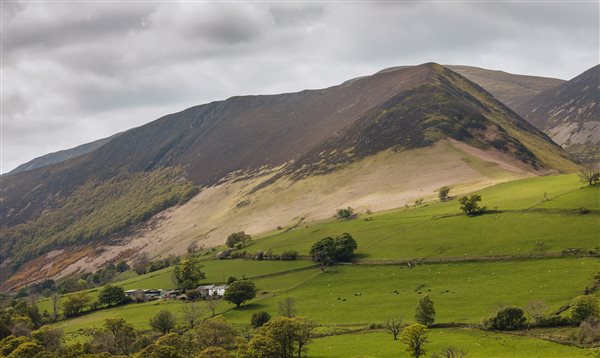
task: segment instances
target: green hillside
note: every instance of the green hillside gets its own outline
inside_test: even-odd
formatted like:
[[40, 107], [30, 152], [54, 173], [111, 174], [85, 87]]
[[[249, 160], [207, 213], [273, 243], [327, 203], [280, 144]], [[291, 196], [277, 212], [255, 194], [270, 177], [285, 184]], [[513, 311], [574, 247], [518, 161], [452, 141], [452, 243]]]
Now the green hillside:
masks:
[[[312, 339], [308, 353], [312, 357], [355, 356], [402, 356], [400, 345], [381, 329], [368, 330], [393, 316], [400, 316], [408, 323], [413, 322], [414, 308], [420, 298], [429, 294], [436, 307], [436, 324], [476, 326], [500, 308], [509, 305], [524, 307], [532, 301], [542, 301], [546, 306], [546, 314], [557, 312], [592, 284], [600, 271], [600, 261], [597, 256], [600, 223], [598, 214], [600, 193], [599, 187], [583, 187], [574, 174], [526, 179], [498, 185], [480, 191], [485, 205], [499, 211], [476, 217], [467, 217], [459, 213], [457, 200], [424, 204], [392, 211], [361, 216], [349, 221], [330, 220], [263, 236], [245, 249], [250, 252], [270, 249], [276, 252], [292, 249], [306, 255], [312, 243], [323, 236], [349, 232], [357, 239], [358, 249], [355, 263], [330, 267], [323, 272], [307, 261], [216, 260], [208, 256], [203, 260], [206, 282], [222, 282], [229, 276], [252, 278], [257, 287], [258, 296], [241, 309], [222, 301], [217, 308], [217, 314], [239, 327], [248, 326], [253, 312], [266, 311], [274, 317], [278, 315], [278, 303], [285, 298], [293, 298], [297, 303], [298, 313], [319, 323], [318, 332], [334, 336]], [[570, 347], [536, 338], [533, 332], [522, 336], [482, 331], [477, 329], [445, 328], [431, 330], [429, 348], [431, 352], [448, 345], [461, 347], [474, 357], [494, 356], [507, 357], [517, 353], [519, 357], [557, 356], [588, 357], [594, 350]], [[101, 326], [105, 318], [123, 317], [138, 329], [149, 330], [148, 321], [160, 310], [167, 309], [182, 321], [184, 301], [155, 301], [101, 310], [56, 323], [66, 331], [69, 340], [81, 340], [88, 328]], [[115, 283], [125, 288], [174, 288], [171, 267]], [[548, 328], [546, 334], [563, 339], [574, 331]], [[49, 309], [49, 300], [38, 303], [42, 309]], [[211, 315], [206, 307], [201, 314], [204, 319]], [[408, 259], [417, 265], [407, 266]]]
[[[595, 250], [600, 246], [598, 238], [600, 199], [600, 188], [583, 187], [575, 175], [564, 175], [533, 178], [506, 183], [479, 191], [483, 198], [483, 205], [498, 212], [477, 217], [467, 217], [461, 214], [456, 200], [424, 205], [372, 215], [361, 215], [358, 219], [347, 221], [331, 221], [309, 225], [290, 231], [268, 235], [248, 247], [248, 251], [271, 249], [275, 252], [293, 249], [307, 255], [313, 241], [325, 236], [334, 236], [344, 232], [350, 232], [358, 242], [357, 258], [361, 259], [380, 260], [426, 258], [470, 258], [483, 256], [512, 255], [522, 256], [542, 254], [542, 248], [539, 242], [543, 242], [543, 254], [558, 254], [568, 249]], [[588, 208], [588, 214], [581, 214], [578, 208]]]

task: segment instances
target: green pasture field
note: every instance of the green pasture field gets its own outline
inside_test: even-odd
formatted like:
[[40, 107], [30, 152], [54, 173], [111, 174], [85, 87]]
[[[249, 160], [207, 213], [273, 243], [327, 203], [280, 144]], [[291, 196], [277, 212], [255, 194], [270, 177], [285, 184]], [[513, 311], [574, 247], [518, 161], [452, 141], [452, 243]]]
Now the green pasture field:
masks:
[[[425, 346], [427, 352], [426, 356], [439, 351], [445, 347], [452, 346], [460, 348], [467, 352], [467, 357], [475, 358], [479, 357], [510, 358], [517, 357], [522, 358], [597, 357], [598, 350], [572, 347], [530, 337], [468, 329], [453, 328], [455, 329], [436, 329], [430, 330], [428, 340]], [[381, 331], [375, 331], [366, 333], [341, 335], [315, 339], [308, 345], [308, 352], [310, 357], [318, 358], [331, 357], [410, 357], [408, 353], [404, 352], [402, 342], [393, 340], [391, 335]]]

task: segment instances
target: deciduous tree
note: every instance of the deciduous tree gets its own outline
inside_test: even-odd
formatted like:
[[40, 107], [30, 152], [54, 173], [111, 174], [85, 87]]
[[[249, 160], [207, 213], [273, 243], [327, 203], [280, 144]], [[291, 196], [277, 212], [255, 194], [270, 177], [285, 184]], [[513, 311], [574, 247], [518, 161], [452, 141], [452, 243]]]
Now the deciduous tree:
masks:
[[244, 302], [253, 299], [256, 295], [256, 288], [255, 284], [251, 281], [247, 280], [239, 280], [229, 285], [225, 291], [223, 299], [234, 304], [238, 307]]
[[413, 357], [418, 358], [422, 356], [426, 353], [424, 346], [428, 339], [428, 330], [426, 326], [419, 324], [415, 324], [405, 327], [401, 334], [401, 340], [405, 345], [405, 350]]

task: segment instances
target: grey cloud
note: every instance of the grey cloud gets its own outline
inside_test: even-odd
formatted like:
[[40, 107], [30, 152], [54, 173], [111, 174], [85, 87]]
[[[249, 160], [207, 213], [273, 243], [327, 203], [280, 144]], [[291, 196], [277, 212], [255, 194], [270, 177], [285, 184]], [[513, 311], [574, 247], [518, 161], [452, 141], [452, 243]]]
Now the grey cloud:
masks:
[[599, 3], [503, 3], [441, 2], [323, 3], [168, 3], [2, 3], [3, 92], [2, 97], [2, 170], [7, 171], [33, 157], [107, 136], [190, 106], [235, 95], [273, 93], [330, 86], [351, 78], [372, 73], [386, 67], [415, 64], [432, 61], [449, 64], [465, 64], [514, 72], [569, 78], [600, 62], [598, 55]]

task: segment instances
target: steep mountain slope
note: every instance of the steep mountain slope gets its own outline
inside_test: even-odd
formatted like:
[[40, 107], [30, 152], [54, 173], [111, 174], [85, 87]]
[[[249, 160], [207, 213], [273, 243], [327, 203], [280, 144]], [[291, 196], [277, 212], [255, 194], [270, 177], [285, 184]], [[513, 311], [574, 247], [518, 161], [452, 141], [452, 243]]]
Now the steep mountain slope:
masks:
[[[557, 170], [569, 170], [575, 168], [563, 150], [480, 87], [456, 73], [437, 64], [429, 64], [388, 70], [326, 89], [279, 95], [236, 97], [187, 109], [126, 132], [93, 152], [60, 163], [3, 177], [1, 218], [3, 227], [0, 254], [3, 270], [19, 268], [16, 276], [30, 281], [59, 271], [78, 257], [85, 257], [92, 267], [123, 254], [128, 247], [129, 253], [147, 250], [155, 254], [180, 251], [184, 242], [199, 238], [211, 245], [222, 241], [225, 233], [241, 226], [252, 233], [267, 229], [276, 221], [286, 224], [295, 218], [301, 221], [308, 206], [310, 219], [329, 216], [335, 207], [350, 204], [378, 209], [398, 206], [420, 197], [431, 195], [441, 185], [474, 186]], [[186, 201], [195, 189], [191, 183], [201, 187], [200, 193], [187, 204], [161, 215], [162, 229], [183, 219], [187, 226], [159, 233], [155, 223], [115, 243], [115, 238], [166, 207]], [[201, 215], [193, 224], [172, 212], [185, 212], [185, 208]], [[144, 203], [161, 187], [170, 188], [151, 207]], [[87, 194], [95, 188], [105, 194], [96, 208]], [[114, 213], [115, 201], [130, 198], [127, 209]], [[121, 179], [128, 185], [126, 193], [118, 193], [112, 184]], [[418, 156], [424, 174], [411, 159]], [[89, 248], [108, 245], [91, 255]], [[384, 204], [385, 199], [395, 196], [397, 201]], [[48, 229], [55, 239], [48, 244]], [[85, 202], [80, 213], [76, 202]], [[80, 230], [81, 219], [87, 224]], [[61, 237], [60, 232], [73, 233]], [[142, 184], [142, 179], [153, 185]]]
[[92, 142], [83, 144], [72, 148], [51, 153], [41, 156], [19, 166], [8, 173], [9, 174], [14, 174], [62, 162], [81, 155], [86, 154], [95, 150], [107, 143], [118, 136], [123, 133], [118, 133], [109, 137], [100, 139]]
[[546, 133], [556, 142], [585, 161], [592, 161], [600, 159], [600, 65], [597, 65], [558, 87], [544, 91], [525, 102], [515, 107], [515, 111], [531, 123]]
[[447, 67], [479, 85], [503, 103], [513, 110], [519, 105], [543, 91], [556, 87], [566, 81], [560, 79], [523, 75], [518, 75], [496, 70], [490, 70], [471, 66], [455, 65], [445, 65]]

